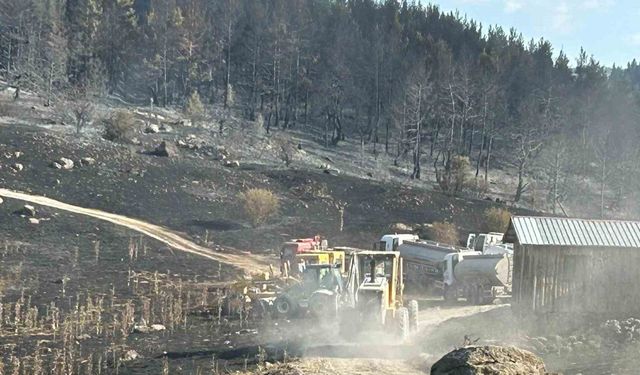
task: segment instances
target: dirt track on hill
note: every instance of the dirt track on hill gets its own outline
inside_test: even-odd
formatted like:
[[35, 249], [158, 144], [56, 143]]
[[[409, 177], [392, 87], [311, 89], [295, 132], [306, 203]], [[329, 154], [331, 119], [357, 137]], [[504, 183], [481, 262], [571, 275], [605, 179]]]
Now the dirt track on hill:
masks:
[[177, 250], [192, 254], [233, 266], [247, 273], [265, 272], [268, 268], [268, 261], [263, 257], [250, 254], [234, 254], [217, 252], [188, 240], [167, 228], [124, 216], [103, 211], [75, 206], [46, 197], [0, 188], [0, 196], [49, 207], [91, 217], [118, 225], [141, 233], [157, 240]]

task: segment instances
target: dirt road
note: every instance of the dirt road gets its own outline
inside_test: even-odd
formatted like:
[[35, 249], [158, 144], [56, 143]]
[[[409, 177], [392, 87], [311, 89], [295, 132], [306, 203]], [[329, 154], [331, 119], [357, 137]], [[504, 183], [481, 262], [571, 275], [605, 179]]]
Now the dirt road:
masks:
[[234, 254], [217, 252], [188, 240], [167, 228], [124, 216], [94, 209], [90, 209], [72, 205], [49, 198], [0, 188], [0, 196], [23, 201], [38, 205], [45, 206], [86, 216], [109, 222], [141, 233], [157, 240], [177, 250], [196, 255], [233, 266], [247, 273], [265, 272], [268, 268], [268, 261], [263, 257], [251, 254]]
[[474, 306], [457, 305], [453, 306], [443, 306], [427, 307], [420, 312], [420, 330], [407, 346], [394, 346], [383, 340], [373, 340], [375, 346], [379, 346], [385, 353], [384, 357], [376, 354], [377, 350], [362, 348], [360, 355], [356, 354], [352, 356], [350, 354], [359, 352], [356, 347], [347, 351], [343, 349], [333, 356], [320, 355], [316, 356], [312, 354], [300, 359], [296, 366], [306, 373], [341, 375], [357, 375], [377, 373], [382, 374], [423, 375], [429, 371], [430, 364], [436, 361], [442, 353], [421, 353], [421, 340], [440, 327], [447, 325], [450, 319], [469, 317], [501, 307], [497, 305]]
[[463, 305], [455, 305], [453, 306], [446, 306], [428, 307], [420, 311], [420, 328], [422, 332], [427, 331], [436, 327], [447, 320], [460, 317], [465, 317], [492, 310], [500, 306], [498, 305], [479, 305], [481, 306], [471, 305], [467, 306]]

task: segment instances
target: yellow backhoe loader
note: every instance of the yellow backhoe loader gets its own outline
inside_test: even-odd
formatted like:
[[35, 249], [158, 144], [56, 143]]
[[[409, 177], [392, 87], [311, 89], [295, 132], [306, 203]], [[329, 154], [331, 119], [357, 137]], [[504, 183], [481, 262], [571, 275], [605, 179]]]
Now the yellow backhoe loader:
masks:
[[341, 331], [346, 337], [354, 337], [364, 330], [378, 329], [398, 335], [402, 340], [406, 339], [412, 331], [418, 331], [418, 302], [413, 300], [405, 305], [403, 299], [403, 264], [399, 253], [390, 251], [362, 251], [353, 253], [350, 264], [343, 294], [340, 325]]

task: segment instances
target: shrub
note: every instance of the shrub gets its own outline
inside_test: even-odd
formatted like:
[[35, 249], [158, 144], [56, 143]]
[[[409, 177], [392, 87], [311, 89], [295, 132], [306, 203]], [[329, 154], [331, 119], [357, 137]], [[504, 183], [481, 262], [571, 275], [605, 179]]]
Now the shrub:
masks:
[[431, 227], [429, 231], [429, 235], [430, 239], [439, 242], [451, 244], [458, 244], [459, 238], [459, 234], [457, 229], [455, 225], [451, 223], [444, 221], [446, 222], [434, 222]]
[[485, 222], [485, 229], [490, 232], [500, 232], [504, 233], [507, 230], [511, 216], [511, 213], [507, 209], [495, 207], [493, 207], [486, 210], [484, 214]]
[[254, 226], [258, 226], [263, 223], [277, 212], [279, 207], [279, 202], [277, 197], [270, 190], [255, 188], [257, 189], [250, 189], [243, 193], [239, 194], [239, 199], [242, 203], [244, 211]]
[[104, 138], [108, 140], [116, 142], [119, 141], [125, 141], [129, 140], [133, 133], [135, 125], [135, 118], [131, 112], [123, 110], [118, 110], [108, 118], [103, 120], [105, 129], [104, 132]]
[[275, 137], [275, 142], [276, 152], [278, 157], [288, 168], [294, 160], [297, 153], [297, 148], [295, 143], [291, 137], [286, 134], [282, 134]]
[[470, 166], [470, 162], [469, 157], [458, 155], [452, 157], [447, 167], [444, 171], [436, 170], [436, 178], [440, 187], [445, 193], [455, 195], [461, 192], [465, 185]]
[[75, 125], [77, 134], [80, 134], [85, 127], [91, 123], [94, 113], [95, 109], [93, 104], [89, 100], [79, 99], [69, 103], [67, 107], [71, 109], [71, 117]]
[[194, 91], [189, 98], [186, 104], [185, 109], [186, 114], [190, 117], [193, 127], [203, 118], [205, 113], [205, 109], [203, 104], [197, 91]]

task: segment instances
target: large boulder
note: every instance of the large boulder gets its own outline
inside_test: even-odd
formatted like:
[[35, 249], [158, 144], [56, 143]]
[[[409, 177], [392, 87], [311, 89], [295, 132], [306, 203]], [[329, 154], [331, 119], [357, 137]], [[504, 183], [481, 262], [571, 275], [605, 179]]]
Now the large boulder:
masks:
[[164, 140], [160, 145], [159, 144], [153, 152], [154, 155], [162, 157], [172, 157], [176, 156], [178, 152], [176, 147], [172, 144], [168, 143]]
[[534, 354], [528, 351], [513, 347], [493, 346], [470, 346], [457, 349], [447, 354], [431, 367], [431, 375], [474, 375], [478, 374], [487, 375], [543, 375], [547, 374], [543, 361]]

